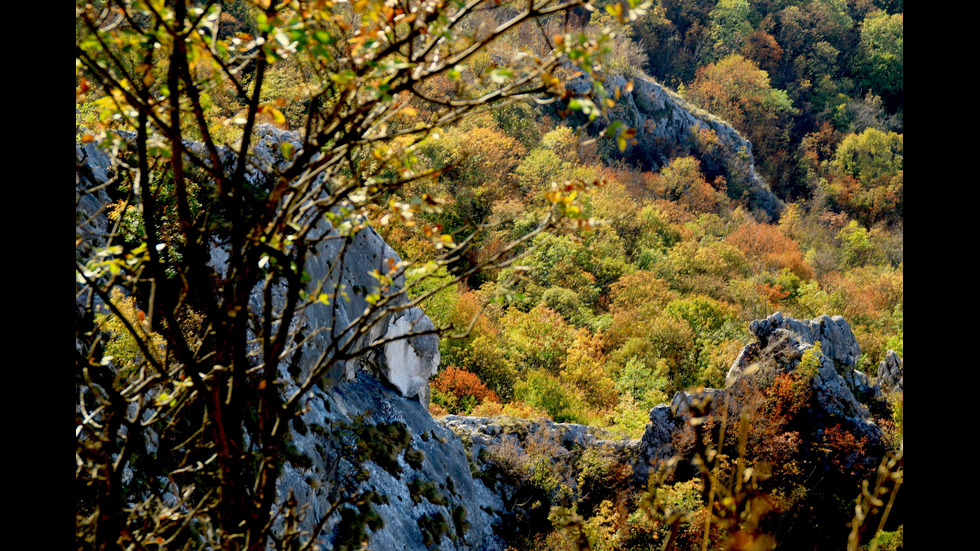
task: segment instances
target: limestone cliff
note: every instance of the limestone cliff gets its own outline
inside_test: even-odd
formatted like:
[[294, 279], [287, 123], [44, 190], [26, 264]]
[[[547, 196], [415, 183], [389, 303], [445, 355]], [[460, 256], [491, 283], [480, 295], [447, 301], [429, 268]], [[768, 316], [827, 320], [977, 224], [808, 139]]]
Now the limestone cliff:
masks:
[[[307, 528], [325, 516], [322, 541], [339, 545], [359, 530], [370, 536], [371, 550], [420, 549], [430, 545], [440, 549], [504, 549], [503, 541], [495, 535], [496, 511], [502, 510], [501, 500], [471, 475], [471, 465], [458, 436], [434, 420], [428, 413], [428, 378], [437, 372], [439, 362], [438, 339], [432, 332], [433, 324], [419, 308], [405, 308], [377, 320], [364, 342], [389, 341], [384, 346], [338, 364], [305, 396], [301, 416], [289, 426], [288, 449], [277, 484], [277, 506], [290, 499], [306, 510]], [[310, 291], [344, 289], [337, 300], [307, 308], [294, 323], [296, 333], [303, 336], [299, 353], [279, 365], [282, 396], [287, 397], [299, 390], [299, 382], [319, 362], [330, 355], [336, 342], [351, 338], [345, 328], [368, 307], [363, 291], [376, 284], [370, 273], [400, 259], [370, 226], [358, 232], [345, 246], [343, 239], [322, 239], [306, 265]], [[104, 211], [109, 202], [104, 187], [110, 180], [117, 157], [91, 143], [76, 149], [76, 258], [83, 260], [104, 244], [103, 237], [109, 227]], [[270, 167], [279, 162], [280, 143], [295, 137], [272, 127], [261, 128], [248, 175], [250, 184], [260, 188]], [[211, 267], [217, 274], [228, 270], [229, 253], [221, 240], [212, 243]], [[323, 220], [313, 237], [327, 237], [338, 230]], [[250, 307], [262, 311], [262, 289], [254, 290]], [[271, 289], [277, 309], [284, 299], [285, 287]], [[360, 514], [350, 515], [359, 498]], [[349, 501], [329, 514], [333, 504]]]
[[[736, 407], [746, 394], [746, 385], [765, 386], [771, 384], [776, 374], [792, 372], [798, 368], [807, 352], [818, 365], [810, 383], [815, 397], [807, 413], [814, 432], [840, 424], [866, 440], [870, 450], [882, 446], [882, 431], [871, 419], [867, 403], [880, 403], [881, 392], [902, 387], [901, 359], [892, 351], [879, 369], [879, 380], [873, 384], [864, 373], [854, 369], [862, 351], [847, 321], [843, 317], [822, 315], [812, 320], [797, 320], [778, 313], [750, 323], [750, 330], [758, 340], [743, 347], [727, 374], [726, 389], [705, 389], [698, 391], [677, 393], [670, 404], [657, 406], [650, 412], [650, 419], [638, 450], [638, 460], [634, 467], [641, 480], [645, 480], [651, 466], [662, 463], [679, 452], [674, 445], [690, 418], [689, 409], [695, 401], [709, 403], [711, 409], [727, 402]], [[873, 452], [866, 459], [875, 461]]]
[[855, 420], [863, 420], [867, 415], [866, 409], [856, 396], [874, 394], [867, 376], [855, 369], [860, 353], [860, 347], [848, 323], [843, 317], [822, 315], [812, 320], [798, 320], [786, 317], [778, 312], [763, 320], [755, 320], [750, 325], [750, 330], [759, 341], [743, 348], [726, 377], [726, 386], [730, 387], [746, 374], [751, 366], [759, 377], [772, 372], [792, 371], [799, 365], [804, 353], [816, 347], [815, 353], [820, 364], [812, 383], [819, 405], [826, 413]]

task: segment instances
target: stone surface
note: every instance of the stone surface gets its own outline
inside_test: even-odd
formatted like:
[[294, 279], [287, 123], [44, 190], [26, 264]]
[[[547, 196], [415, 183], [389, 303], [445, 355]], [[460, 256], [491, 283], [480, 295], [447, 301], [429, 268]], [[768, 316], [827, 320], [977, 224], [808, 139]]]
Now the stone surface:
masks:
[[676, 435], [685, 428], [690, 416], [689, 412], [692, 402], [696, 400], [711, 400], [717, 402], [724, 400], [725, 391], [720, 389], [704, 389], [697, 392], [676, 392], [670, 403], [656, 406], [649, 412], [650, 422], [646, 427], [637, 450], [636, 458], [633, 468], [635, 475], [635, 482], [639, 488], [645, 488], [652, 470], [655, 470], [677, 455], [679, 451], [675, 445]]
[[[336, 364], [305, 397], [301, 417], [290, 426], [288, 450], [277, 485], [279, 503], [291, 496], [305, 508], [307, 528], [335, 505], [367, 491], [378, 498], [372, 507], [382, 524], [370, 533], [370, 549], [381, 551], [424, 548], [427, 536], [435, 549], [462, 549], [503, 550], [504, 544], [494, 531], [502, 505], [499, 497], [472, 476], [469, 459], [459, 437], [428, 415], [428, 377], [437, 371], [439, 362], [438, 340], [432, 323], [419, 308], [403, 308], [404, 298], [395, 299], [393, 314], [361, 318], [369, 330], [357, 337], [348, 327], [364, 315], [369, 305], [365, 297], [378, 283], [369, 273], [376, 269], [384, 273], [399, 260], [394, 251], [369, 227], [357, 232], [345, 246], [345, 239], [330, 239], [338, 231], [323, 221], [312, 236], [323, 238], [304, 266], [310, 279], [308, 292], [340, 292], [327, 304], [315, 304], [295, 320], [293, 329], [306, 336], [295, 357], [286, 358], [279, 367], [284, 397], [299, 390], [298, 382], [324, 361], [342, 351], [366, 350], [357, 358]], [[99, 187], [111, 178], [112, 156], [92, 144], [76, 148], [76, 229], [84, 246], [75, 250], [81, 259], [105, 243], [99, 238], [109, 226], [103, 212], [110, 199]], [[295, 135], [270, 127], [259, 127], [255, 152], [248, 169], [248, 183], [259, 188], [266, 184], [270, 168], [281, 164], [279, 142], [296, 139]], [[359, 461], [357, 433], [373, 427], [405, 436], [405, 443], [393, 442], [394, 458]], [[329, 545], [344, 532], [341, 511], [353, 505], [342, 505], [326, 521], [321, 539]], [[213, 242], [210, 265], [217, 273], [225, 273], [229, 256], [226, 245]], [[271, 290], [276, 310], [284, 303], [285, 287], [277, 286]], [[251, 295], [250, 308], [260, 313], [264, 303], [259, 288]], [[423, 497], [418, 490], [423, 482], [431, 483]], [[230, 159], [230, 152], [222, 149], [221, 155]], [[394, 290], [404, 283], [398, 278]], [[188, 144], [193, 150], [202, 144]]]
[[[718, 159], [702, 161], [719, 165], [704, 167], [732, 175], [737, 175], [751, 205], [775, 216], [784, 209], [784, 204], [778, 199], [755, 169], [752, 144], [730, 125], [717, 117], [692, 105], [648, 76], [637, 76], [632, 79], [632, 91], [623, 93], [616, 106], [609, 110], [609, 119], [619, 121], [636, 130], [636, 145], [629, 146], [625, 153], [632, 162], [639, 162], [647, 170], [657, 170], [669, 163], [673, 157], [688, 154], [697, 148], [693, 130], [714, 131], [718, 141]], [[590, 91], [590, 85], [584, 78], [568, 82], [567, 89], [582, 96]], [[611, 76], [604, 84], [607, 90], [627, 90], [627, 80], [620, 76]]]
[[875, 384], [884, 392], [903, 392], [903, 383], [904, 379], [903, 364], [903, 359], [893, 350], [888, 350], [884, 360], [879, 364]]
[[548, 419], [542, 419], [535, 421], [504, 416], [498, 417], [476, 417], [456, 415], [447, 415], [438, 420], [445, 426], [477, 447], [500, 443], [511, 436], [522, 442], [528, 435], [542, 429], [553, 433], [565, 449], [590, 447], [603, 445], [624, 448], [631, 445], [631, 441], [619, 438], [603, 429], [586, 425], [570, 423], [556, 423]]
[[78, 258], [88, 258], [94, 248], [105, 246], [105, 235], [108, 229], [108, 221], [104, 214], [104, 210], [110, 199], [102, 186], [109, 179], [110, 157], [92, 142], [80, 147], [76, 147], [76, 242], [76, 254]]
[[[305, 403], [306, 409], [301, 419], [307, 428], [301, 433], [294, 428], [291, 441], [297, 451], [310, 461], [304, 465], [287, 462], [277, 483], [280, 499], [285, 499], [291, 492], [299, 502], [311, 505], [311, 518], [322, 514], [330, 505], [328, 489], [339, 487], [345, 478], [363, 468], [367, 476], [349, 491], [372, 491], [384, 497], [385, 502], [374, 505], [374, 510], [384, 522], [383, 527], [370, 533], [369, 549], [383, 551], [426, 548], [420, 523], [425, 518], [443, 518], [449, 529], [435, 544], [435, 548], [448, 550], [476, 549], [498, 551], [506, 547], [494, 530], [499, 520], [495, 512], [504, 509], [500, 497], [472, 476], [470, 463], [460, 437], [433, 419], [419, 402], [399, 395], [369, 373], [360, 372], [351, 380], [344, 380], [327, 390], [316, 388]], [[397, 469], [386, 468], [373, 461], [359, 463], [344, 455], [339, 445], [352, 439], [351, 428], [358, 422], [374, 425], [404, 424], [410, 437], [409, 447], [397, 456]], [[332, 542], [342, 530], [339, 516], [334, 516], [325, 527], [325, 542]], [[420, 498], [413, 488], [430, 481], [434, 498]], [[452, 522], [459, 507], [466, 511], [465, 528]], [[421, 462], [414, 465], [408, 461], [410, 454], [420, 452]]]
[[750, 330], [759, 340], [764, 347], [771, 335], [779, 329], [784, 329], [795, 335], [800, 342], [813, 345], [819, 342], [824, 355], [840, 366], [854, 368], [861, 353], [860, 347], [848, 323], [843, 317], [822, 315], [810, 320], [798, 320], [783, 316], [779, 311], [762, 320], [756, 320], [750, 323]]
[[873, 397], [876, 393], [867, 376], [854, 368], [861, 353], [859, 345], [848, 323], [842, 317], [822, 315], [812, 320], [796, 320], [777, 312], [764, 319], [750, 322], [750, 330], [759, 340], [744, 347], [730, 369], [726, 379], [726, 388], [731, 388], [744, 377], [756, 377], [773, 378], [777, 373], [791, 372], [797, 368], [806, 352], [814, 349], [819, 342], [819, 352], [814, 355], [819, 364], [811, 383], [816, 397], [817, 409], [811, 414], [844, 420], [858, 433], [876, 441], [880, 440], [880, 429], [868, 420], [870, 412], [858, 397]]

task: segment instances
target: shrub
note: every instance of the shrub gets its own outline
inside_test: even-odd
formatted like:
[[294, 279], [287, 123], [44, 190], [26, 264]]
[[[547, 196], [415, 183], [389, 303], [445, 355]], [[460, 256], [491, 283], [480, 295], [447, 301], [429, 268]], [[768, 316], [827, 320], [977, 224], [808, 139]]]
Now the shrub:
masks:
[[[166, 342], [161, 335], [148, 329], [145, 313], [138, 306], [134, 297], [126, 297], [119, 288], [113, 288], [110, 296], [112, 304], [118, 313], [106, 313], [98, 316], [97, 321], [100, 327], [108, 336], [104, 349], [105, 357], [109, 357], [117, 367], [124, 378], [128, 378], [149, 361], [159, 365], [165, 356]], [[137, 339], [148, 344], [146, 352], [154, 357], [146, 359]]]
[[583, 304], [578, 294], [571, 290], [560, 287], [552, 287], [545, 290], [541, 297], [542, 302], [549, 308], [561, 314], [566, 321], [575, 327], [580, 328], [588, 325], [593, 318], [592, 314]]
[[583, 329], [577, 333], [575, 340], [568, 350], [561, 374], [562, 381], [575, 387], [590, 406], [601, 409], [607, 409], [612, 407], [616, 404], [618, 397], [613, 380], [604, 372], [605, 357], [602, 351], [602, 340], [600, 336], [594, 335]]
[[566, 422], [581, 423], [585, 422], [584, 414], [581, 399], [563, 385], [559, 379], [541, 370], [535, 370], [528, 373], [526, 377], [515, 386], [515, 397], [533, 407], [543, 409], [556, 422]]
[[573, 165], [565, 161], [554, 151], [550, 149], [540, 148], [529, 153], [521, 162], [515, 171], [520, 187], [529, 195], [543, 194], [549, 187], [552, 182], [561, 182], [565, 180]]
[[435, 376], [430, 382], [434, 396], [437, 391], [444, 396], [449, 394], [455, 398], [455, 403], [450, 406], [441, 403], [451, 413], [460, 413], [469, 414], [473, 407], [486, 401], [500, 402], [500, 398], [494, 391], [489, 389], [476, 375], [462, 368], [450, 365]]

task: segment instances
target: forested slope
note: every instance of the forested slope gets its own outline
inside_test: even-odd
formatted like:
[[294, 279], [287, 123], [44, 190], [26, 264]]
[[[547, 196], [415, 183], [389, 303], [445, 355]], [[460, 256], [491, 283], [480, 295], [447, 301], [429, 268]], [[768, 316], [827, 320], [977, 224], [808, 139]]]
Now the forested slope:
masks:
[[[903, 6], [901, 0], [660, 0], [644, 3], [476, 2], [461, 6], [432, 2], [287, 3], [213, 2], [128, 7], [76, 5], [76, 143], [103, 146], [116, 159], [103, 177], [91, 180], [76, 161], [76, 387], [96, 403], [77, 403], [80, 460], [99, 476], [75, 478], [92, 501], [76, 505], [76, 541], [148, 541], [103, 535], [134, 521], [111, 516], [119, 503], [91, 496], [124, 475], [101, 451], [131, 452], [133, 444], [105, 432], [112, 411], [134, 432], [123, 402], [166, 411], [159, 393], [179, 402], [205, 435], [216, 434], [218, 464], [206, 463], [214, 442], [161, 468], [184, 473], [201, 459], [204, 479], [229, 484], [228, 473], [243, 469], [262, 484], [232, 488], [202, 509], [214, 526], [267, 525], [277, 477], [303, 414], [289, 379], [302, 373], [301, 392], [330, 394], [332, 385], [368, 374], [424, 405], [436, 420], [448, 414], [588, 425], [611, 439], [645, 439], [656, 407], [672, 403], [679, 423], [695, 422], [672, 443], [682, 467], [662, 457], [640, 469], [600, 454], [575, 464], [578, 490], [607, 479], [616, 493], [563, 491], [561, 465], [523, 463], [519, 452], [469, 460], [504, 471], [473, 472], [472, 483], [488, 486], [508, 468], [539, 503], [528, 509], [495, 502], [468, 523], [453, 502], [430, 504], [419, 541], [433, 547], [454, 533], [462, 547], [492, 530], [515, 549], [653, 549], [668, 541], [709, 549], [836, 548], [867, 542], [879, 527], [882, 545], [902, 546], [899, 508], [887, 525], [852, 515], [862, 486], [883, 459], [889, 463], [891, 496], [901, 483], [904, 399], [892, 380], [904, 354], [903, 145]], [[853, 336], [854, 358], [825, 364], [818, 340], [774, 350], [758, 319], [816, 320], [839, 315]], [[755, 363], [747, 350], [769, 350], [774, 372], [732, 412], [677, 413], [677, 396], [714, 396]], [[863, 421], [818, 413], [821, 368], [839, 370]], [[350, 245], [368, 226], [391, 248], [356, 277], [337, 279]], [[367, 494], [352, 492], [332, 506], [361, 521], [349, 544], [378, 531]], [[439, 334], [416, 371], [402, 370], [394, 342]], [[423, 310], [399, 334], [388, 317], [418, 306]], [[648, 494], [624, 482], [644, 467], [652, 477]], [[378, 466], [390, 449], [357, 455], [359, 432], [350, 454]], [[422, 442], [380, 439], [405, 457]], [[101, 204], [79, 218], [80, 197], [98, 193]], [[258, 543], [214, 535], [210, 545], [255, 547]], [[330, 305], [320, 329], [310, 331], [302, 320]], [[355, 426], [363, 420], [333, 412], [317, 420]], [[232, 432], [214, 424], [222, 407], [232, 407]], [[552, 523], [532, 526], [517, 513], [531, 509]], [[551, 444], [541, 440], [533, 455], [541, 461]], [[320, 450], [319, 469], [329, 471], [329, 453]], [[202, 542], [173, 527], [179, 541]], [[309, 276], [323, 262], [319, 287]], [[432, 358], [439, 371], [424, 385]], [[712, 483], [734, 489], [725, 498]]]

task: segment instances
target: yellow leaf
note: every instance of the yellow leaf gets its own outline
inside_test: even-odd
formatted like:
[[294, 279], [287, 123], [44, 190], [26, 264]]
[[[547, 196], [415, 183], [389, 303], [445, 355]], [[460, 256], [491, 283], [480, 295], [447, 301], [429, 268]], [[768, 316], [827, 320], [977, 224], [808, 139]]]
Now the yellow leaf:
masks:
[[270, 104], [267, 103], [262, 105], [260, 109], [261, 112], [267, 113], [272, 115], [276, 124], [283, 124], [287, 121], [283, 113]]

